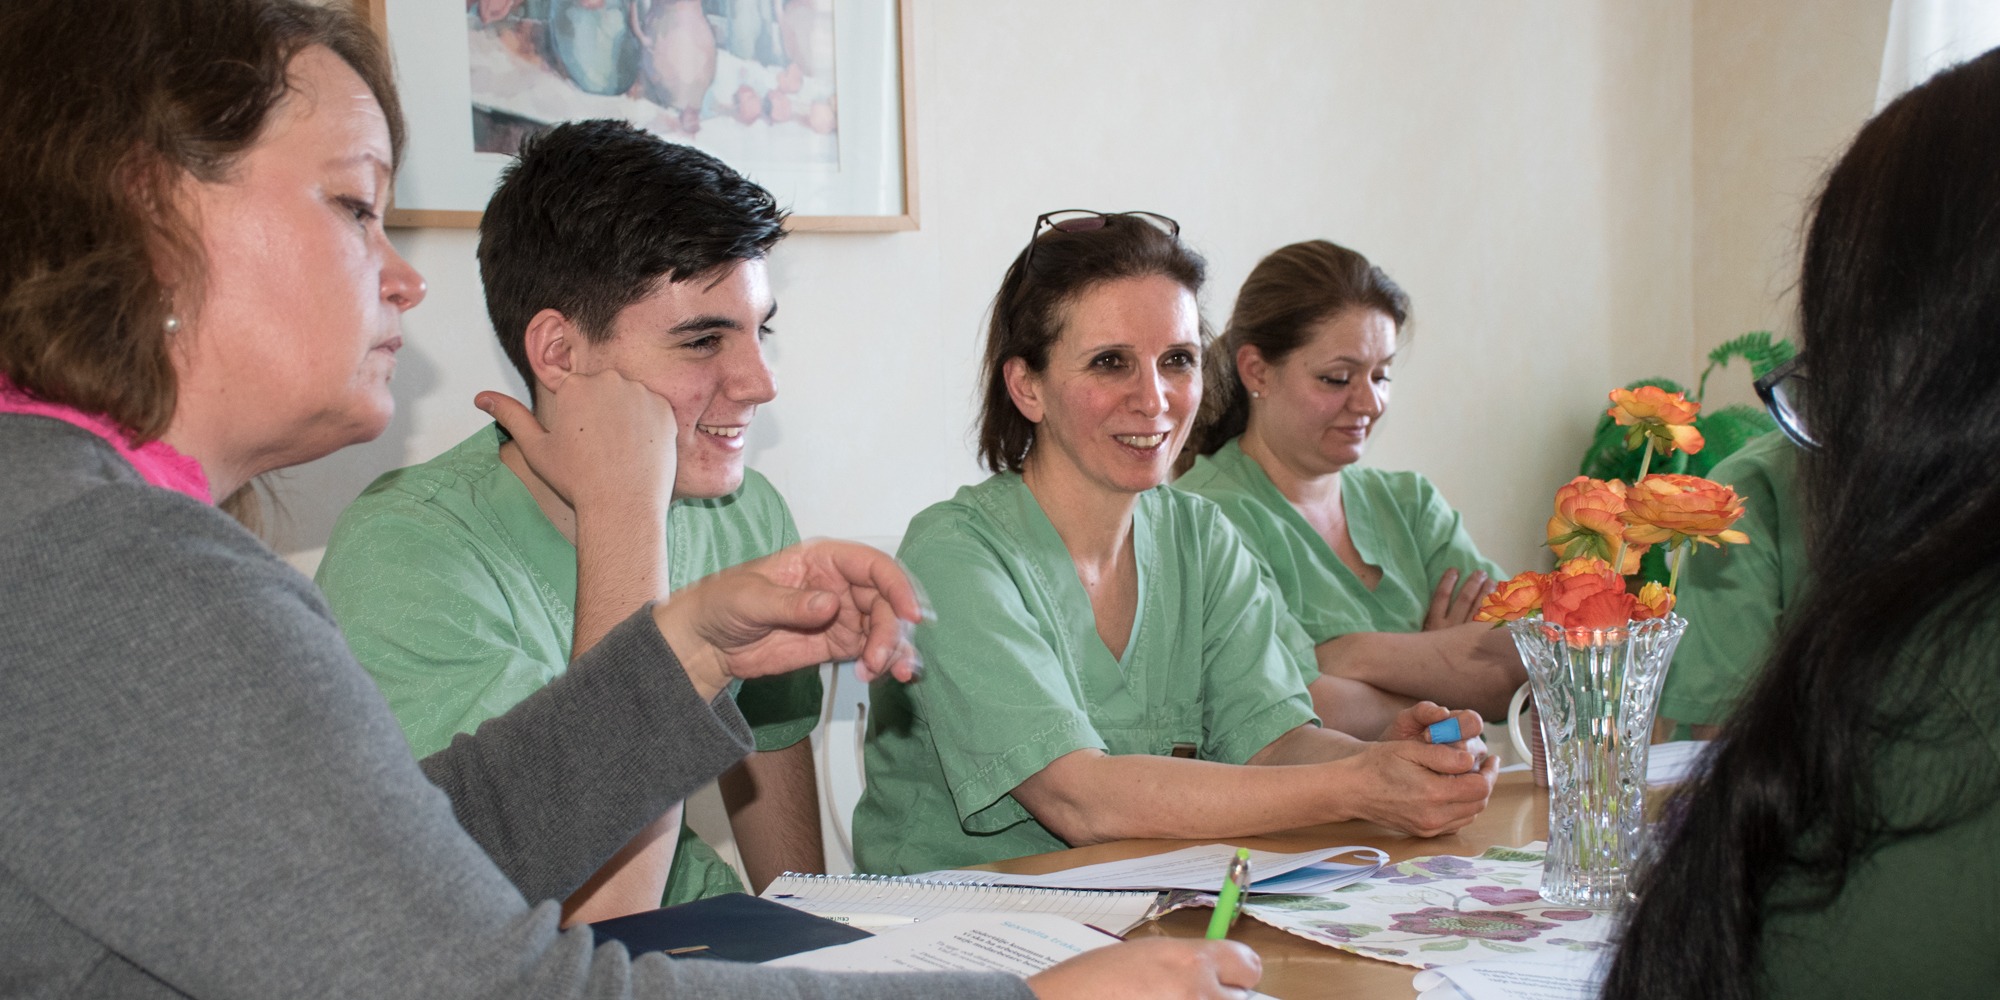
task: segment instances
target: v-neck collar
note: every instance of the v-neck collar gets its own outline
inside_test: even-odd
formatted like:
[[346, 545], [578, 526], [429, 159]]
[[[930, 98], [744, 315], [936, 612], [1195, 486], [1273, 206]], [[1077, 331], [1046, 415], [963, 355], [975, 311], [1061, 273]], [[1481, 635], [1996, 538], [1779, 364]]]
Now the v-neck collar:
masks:
[[[1282, 492], [1261, 465], [1240, 449], [1240, 437], [1226, 443], [1212, 460], [1226, 457], [1236, 468], [1236, 472], [1262, 500], [1315, 546], [1317, 554], [1367, 592], [1374, 594], [1381, 584], [1371, 587], [1334, 551], [1325, 539]], [[1379, 548], [1372, 523], [1358, 522], [1348, 515], [1354, 509], [1353, 478], [1346, 473], [1355, 467], [1349, 466], [1341, 472], [1339, 486], [1345, 527], [1363, 563], [1383, 571], [1386, 580], [1387, 568], [1378, 556]]]
[[1065, 622], [1073, 647], [1085, 658], [1115, 669], [1130, 681], [1136, 652], [1147, 637], [1153, 615], [1147, 614], [1151, 603], [1149, 586], [1157, 554], [1151, 531], [1150, 493], [1141, 495], [1133, 510], [1131, 532], [1138, 588], [1134, 616], [1123, 654], [1115, 657], [1097, 630], [1094, 609], [1065, 544], [1036, 497], [1018, 474], [1008, 474], [1019, 528], [1024, 532], [1035, 566], [1057, 607], [1083, 609], [1082, 617]]

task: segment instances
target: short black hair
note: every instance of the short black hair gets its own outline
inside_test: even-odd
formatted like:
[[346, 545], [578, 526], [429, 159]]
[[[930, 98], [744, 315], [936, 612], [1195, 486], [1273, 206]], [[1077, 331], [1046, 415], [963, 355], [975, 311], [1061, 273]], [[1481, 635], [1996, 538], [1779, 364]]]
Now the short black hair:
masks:
[[768, 191], [706, 152], [669, 142], [620, 120], [600, 119], [562, 123], [524, 142], [517, 160], [507, 168], [481, 219], [478, 257], [490, 320], [508, 357], [533, 393], [536, 382], [523, 344], [528, 322], [545, 308], [563, 313], [592, 343], [609, 339], [616, 314], [654, 291], [661, 281], [689, 281], [736, 262], [763, 258], [783, 236], [786, 214]]

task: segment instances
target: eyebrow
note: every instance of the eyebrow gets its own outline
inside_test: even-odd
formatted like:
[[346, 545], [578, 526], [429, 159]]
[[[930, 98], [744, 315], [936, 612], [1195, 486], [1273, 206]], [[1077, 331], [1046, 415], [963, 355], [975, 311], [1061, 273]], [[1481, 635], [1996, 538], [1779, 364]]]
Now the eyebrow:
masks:
[[364, 164], [371, 165], [381, 172], [387, 174], [392, 172], [387, 162], [373, 152], [364, 152], [346, 156], [336, 157], [327, 161], [327, 165], [333, 167], [344, 167], [356, 164]]
[[[727, 330], [737, 330], [743, 328], [736, 320], [726, 316], [712, 314], [693, 317], [674, 326], [669, 330], [669, 334], [680, 335], [702, 333], [720, 329]], [[769, 324], [777, 314], [778, 308], [774, 302], [759, 324]]]
[[[1344, 363], [1357, 366], [1367, 367], [1372, 364], [1367, 360], [1344, 355], [1329, 359], [1329, 363]], [[1375, 363], [1386, 365], [1394, 362], [1396, 355], [1392, 354]]]

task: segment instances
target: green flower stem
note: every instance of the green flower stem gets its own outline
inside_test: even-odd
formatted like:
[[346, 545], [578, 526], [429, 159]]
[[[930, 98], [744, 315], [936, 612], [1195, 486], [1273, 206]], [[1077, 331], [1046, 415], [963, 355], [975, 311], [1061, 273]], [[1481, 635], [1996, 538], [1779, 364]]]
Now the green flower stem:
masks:
[[1669, 593], [1676, 593], [1677, 582], [1684, 563], [1691, 556], [1694, 546], [1694, 541], [1690, 539], [1678, 547], [1678, 555], [1673, 559], [1667, 589]]
[[[1642, 457], [1642, 464], [1633, 485], [1646, 476], [1654, 450], [1651, 438], [1649, 434], [1645, 439], [1646, 444], [1645, 451]], [[1623, 558], [1626, 552], [1627, 542], [1621, 535], [1620, 543], [1612, 566], [1614, 573], [1622, 575]]]

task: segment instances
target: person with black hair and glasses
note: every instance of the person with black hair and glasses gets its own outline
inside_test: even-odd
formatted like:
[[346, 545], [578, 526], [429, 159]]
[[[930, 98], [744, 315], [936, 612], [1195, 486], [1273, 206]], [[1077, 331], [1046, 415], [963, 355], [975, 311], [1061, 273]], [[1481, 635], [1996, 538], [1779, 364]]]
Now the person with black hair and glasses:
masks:
[[[867, 785], [853, 821], [859, 862], [875, 872], [925, 871], [1122, 838], [1212, 838], [1362, 818], [1425, 836], [1456, 830], [1485, 808], [1496, 764], [1478, 759], [1479, 716], [1422, 702], [1397, 716], [1380, 744], [1320, 728], [1306, 685], [1317, 674], [1308, 643], [1229, 522], [1212, 502], [1165, 486], [1200, 400], [1204, 330], [1197, 304], [1206, 264], [1179, 240], [1177, 223], [1151, 213], [1064, 212], [1043, 216], [1004, 279], [992, 309], [985, 353], [981, 456], [995, 475], [916, 516], [899, 554], [926, 590], [937, 618], [916, 631], [928, 675], [907, 690], [877, 684], [866, 756]], [[1467, 741], [1426, 742], [1426, 726], [1456, 718]]]
[[1771, 394], [1804, 444], [1796, 456], [1811, 583], [1793, 606], [1751, 692], [1725, 725], [1650, 873], [1643, 879], [1602, 994], [1608, 999], [1990, 996], [2000, 978], [2000, 868], [1993, 856], [2000, 823], [2000, 532], [2000, 238], [2000, 49], [1940, 74], [1896, 100], [1865, 125], [1827, 177], [1807, 228], [1799, 288], [1800, 367]]
[[[433, 460], [383, 475], [339, 517], [317, 576], [357, 657], [378, 681], [419, 757], [435, 751], [548, 684], [632, 611], [659, 594], [798, 541], [787, 505], [767, 480], [743, 463], [754, 412], [776, 394], [762, 346], [776, 310], [764, 258], [783, 235], [783, 214], [767, 191], [707, 154], [612, 120], [565, 123], [526, 142], [483, 213], [478, 251], [489, 315], [503, 349], [526, 382], [533, 411], [497, 392], [477, 398], [496, 421]], [[817, 721], [822, 688], [814, 671], [743, 683], [734, 696], [756, 734], [757, 752], [722, 778], [722, 788], [747, 873], [757, 889], [782, 872], [824, 870], [809, 734]], [[678, 806], [640, 834], [568, 903], [570, 920], [597, 920], [743, 888], [732, 869], [684, 825]]]

